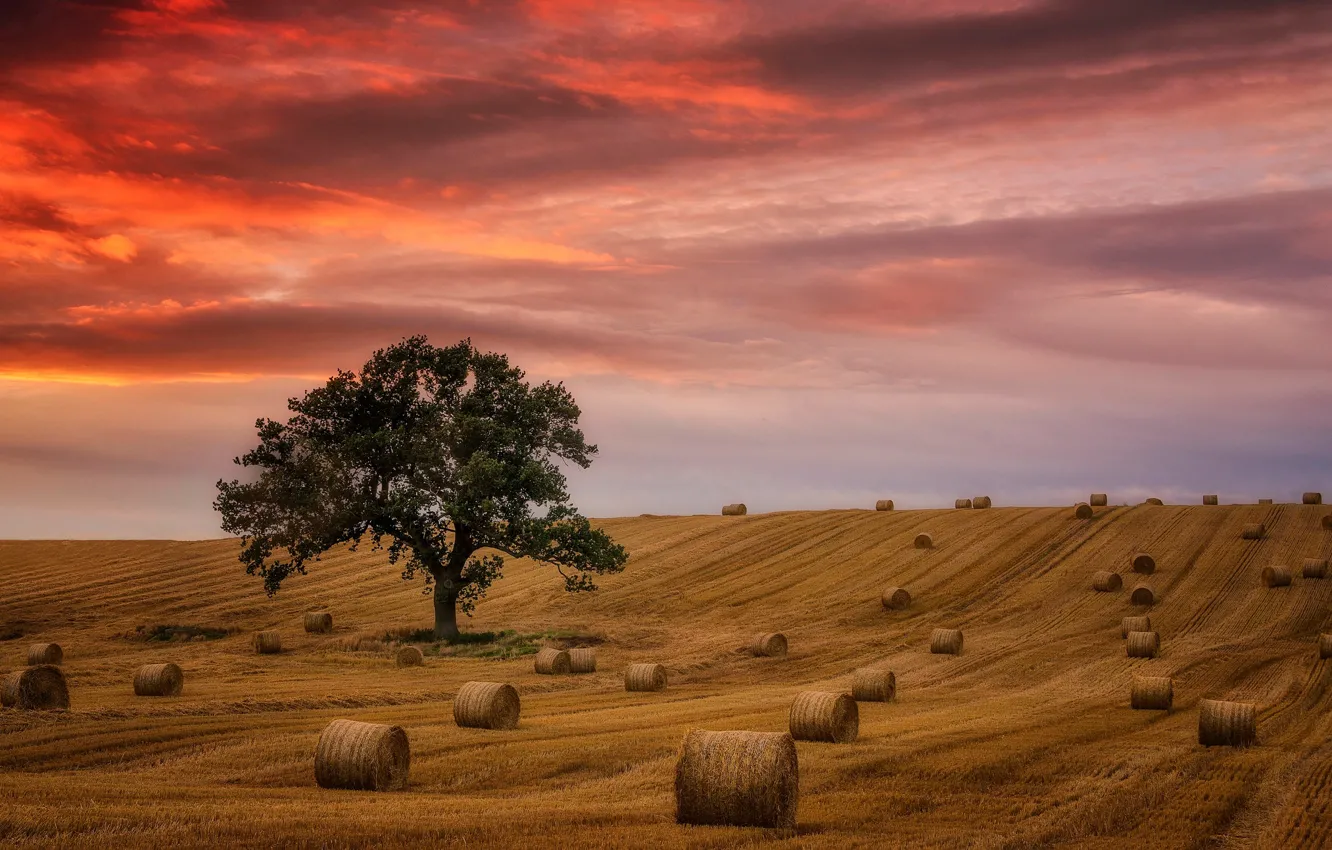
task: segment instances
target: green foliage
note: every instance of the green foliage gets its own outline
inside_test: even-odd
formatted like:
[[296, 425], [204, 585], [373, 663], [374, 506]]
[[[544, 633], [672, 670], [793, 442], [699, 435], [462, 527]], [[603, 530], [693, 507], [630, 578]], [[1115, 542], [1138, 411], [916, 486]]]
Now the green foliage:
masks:
[[395, 638], [410, 643], [424, 643], [423, 652], [428, 655], [447, 657], [485, 658], [502, 660], [535, 654], [546, 644], [574, 641], [585, 643], [596, 639], [568, 630], [551, 630], [535, 633], [519, 633], [513, 630], [502, 630], [498, 632], [464, 632], [446, 640], [436, 642], [431, 629], [421, 629], [401, 635], [385, 634], [385, 642]]
[[135, 637], [145, 641], [153, 641], [192, 640], [196, 638], [201, 638], [205, 640], [213, 640], [225, 637], [229, 634], [229, 630], [224, 628], [193, 625], [171, 625], [158, 624], [150, 626], [137, 626]]

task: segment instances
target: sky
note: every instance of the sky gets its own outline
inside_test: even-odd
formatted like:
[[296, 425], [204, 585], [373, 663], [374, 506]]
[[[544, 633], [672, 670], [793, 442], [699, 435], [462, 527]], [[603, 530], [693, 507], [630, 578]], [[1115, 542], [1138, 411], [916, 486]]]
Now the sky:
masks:
[[409, 334], [505, 352], [535, 380], [562, 380], [580, 402], [584, 432], [601, 450], [590, 470], [569, 470], [574, 501], [590, 516], [710, 512], [740, 500], [752, 510], [942, 506], [983, 492], [998, 505], [1070, 504], [1096, 489], [1118, 503], [1297, 497], [1332, 487], [1332, 11], [1326, 0], [825, 0], [441, 0], [8, 0], [0, 10], [0, 537], [219, 537], [213, 486], [253, 442], [256, 417], [283, 415], [287, 400]]

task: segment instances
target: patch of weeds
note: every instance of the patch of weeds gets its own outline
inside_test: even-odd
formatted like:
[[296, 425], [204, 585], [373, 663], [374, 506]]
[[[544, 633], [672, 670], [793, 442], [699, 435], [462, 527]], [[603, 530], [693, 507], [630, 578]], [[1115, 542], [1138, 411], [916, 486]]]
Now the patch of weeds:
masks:
[[0, 641], [6, 641], [18, 639], [25, 634], [24, 630], [20, 627], [15, 626], [5, 628], [0, 631]]
[[519, 633], [514, 630], [504, 630], [497, 632], [462, 633], [456, 639], [435, 642], [429, 630], [421, 630], [432, 638], [423, 649], [424, 654], [442, 657], [486, 658], [504, 660], [535, 654], [544, 646], [553, 645], [562, 648], [600, 644], [604, 639], [566, 630], [552, 630], [536, 633]]
[[216, 627], [192, 625], [175, 625], [158, 624], [150, 626], [139, 626], [134, 634], [129, 636], [133, 639], [164, 642], [175, 641], [214, 640], [226, 637], [229, 633], [228, 629]]

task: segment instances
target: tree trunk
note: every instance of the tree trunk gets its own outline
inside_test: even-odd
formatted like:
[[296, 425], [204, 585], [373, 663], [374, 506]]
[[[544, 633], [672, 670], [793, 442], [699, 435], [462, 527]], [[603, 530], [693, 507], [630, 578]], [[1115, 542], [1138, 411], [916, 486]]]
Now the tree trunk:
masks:
[[436, 581], [433, 599], [435, 617], [434, 634], [435, 640], [452, 640], [458, 637], [459, 633], [457, 622], [457, 601], [459, 589], [455, 581], [447, 578]]

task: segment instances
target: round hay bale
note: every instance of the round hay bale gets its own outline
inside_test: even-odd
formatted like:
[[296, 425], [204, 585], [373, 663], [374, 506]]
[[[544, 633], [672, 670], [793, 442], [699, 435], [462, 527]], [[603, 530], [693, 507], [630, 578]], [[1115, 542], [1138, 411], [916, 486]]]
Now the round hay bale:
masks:
[[890, 702], [894, 700], [896, 691], [895, 675], [893, 671], [870, 668], [862, 668], [854, 671], [853, 675], [852, 694], [853, 699], [857, 701], [878, 702]]
[[567, 651], [547, 647], [540, 650], [535, 657], [534, 666], [536, 674], [551, 675], [559, 675], [571, 673], [571, 658]]
[[596, 673], [597, 664], [595, 647], [581, 647], [569, 650], [570, 662], [570, 672], [574, 674]]
[[332, 630], [332, 615], [328, 612], [307, 612], [304, 616], [304, 630], [308, 633], [330, 633]]
[[408, 784], [410, 761], [410, 748], [407, 734], [402, 727], [340, 719], [331, 722], [321, 733], [315, 755], [315, 778], [319, 787], [375, 791], [404, 790]]
[[1134, 631], [1127, 634], [1126, 653], [1128, 658], [1155, 658], [1159, 655], [1160, 645], [1159, 633], [1154, 631]]
[[45, 665], [52, 665], [59, 666], [63, 661], [63, 651], [59, 644], [53, 643], [32, 644], [28, 649], [27, 658], [28, 666]]
[[971, 499], [955, 499], [955, 509], [970, 509], [973, 507]]
[[1164, 504], [1163, 500], [1154, 497], [1150, 497], [1144, 500], [1144, 505], [1159, 506], [1163, 506]]
[[784, 634], [778, 633], [756, 635], [750, 646], [750, 650], [753, 655], [761, 657], [785, 657], [788, 650], [788, 644]]
[[890, 499], [885, 500], [880, 500], [876, 501], [875, 508], [876, 511], [890, 511], [894, 510], [894, 502]]
[[62, 670], [56, 665], [42, 664], [9, 673], [0, 687], [0, 705], [26, 710], [52, 710], [69, 708], [69, 695], [66, 679]]
[[1274, 500], [1270, 498], [1261, 498], [1257, 500], [1257, 504], [1262, 505], [1274, 505]]
[[184, 677], [182, 669], [176, 664], [168, 662], [142, 665], [134, 674], [133, 685], [136, 696], [178, 696], [183, 688]]
[[1205, 699], [1199, 701], [1199, 724], [1198, 728], [1199, 744], [1203, 746], [1225, 746], [1246, 747], [1257, 743], [1256, 725], [1257, 713], [1255, 704]]
[[963, 646], [963, 635], [960, 629], [937, 628], [931, 633], [930, 650], [931, 654], [938, 654], [961, 655]]
[[253, 643], [256, 653], [261, 654], [275, 654], [281, 652], [281, 640], [280, 633], [275, 631], [265, 631], [256, 633], [253, 638]]
[[1325, 633], [1319, 635], [1319, 658], [1322, 659], [1332, 658], [1332, 634]]
[[1292, 579], [1291, 571], [1288, 567], [1281, 565], [1274, 565], [1263, 568], [1261, 575], [1261, 579], [1264, 586], [1268, 588], [1283, 587], [1287, 587], [1291, 585]]
[[1218, 496], [1214, 494], [1205, 494], [1202, 498], [1202, 504], [1205, 506], [1215, 506], [1219, 504]]
[[1322, 525], [1323, 529], [1328, 530], [1332, 530], [1332, 514], [1327, 514], [1322, 519]]
[[1100, 592], [1116, 592], [1122, 589], [1123, 584], [1121, 576], [1116, 573], [1108, 571], [1099, 571], [1093, 574], [1093, 581], [1092, 585], [1094, 590]]
[[1242, 531], [1241, 538], [1245, 540], [1262, 540], [1265, 536], [1265, 525], [1262, 523], [1252, 523], [1244, 525]]
[[1307, 505], [1322, 505], [1322, 494], [1319, 492], [1305, 492], [1302, 496], [1302, 504]]
[[811, 691], [798, 693], [792, 704], [789, 715], [789, 732], [795, 740], [817, 741], [833, 743], [845, 743], [854, 742], [858, 736], [858, 707], [856, 701], [848, 694]]
[[520, 700], [517, 690], [511, 684], [503, 683], [473, 681], [462, 684], [453, 702], [454, 723], [460, 727], [496, 730], [509, 730], [517, 727], [520, 716]]
[[725, 505], [722, 509], [722, 516], [745, 516], [747, 512], [746, 504], [740, 503]]
[[1156, 570], [1156, 563], [1154, 559], [1150, 554], [1144, 553], [1136, 553], [1131, 560], [1132, 568], [1135, 573], [1150, 575]]
[[632, 692], [652, 692], [664, 690], [667, 686], [667, 671], [663, 665], [655, 663], [636, 663], [631, 665], [626, 669], [625, 678], [625, 690]]
[[1121, 624], [1121, 638], [1126, 639], [1131, 632], [1138, 631], [1152, 631], [1150, 616], [1129, 616], [1123, 618]]
[[789, 829], [795, 829], [799, 792], [798, 757], [793, 738], [789, 734], [740, 731], [717, 732], [690, 729], [684, 737], [677, 762], [675, 782], [677, 823]]
[[934, 543], [932, 536], [927, 533], [919, 533], [914, 540], [914, 545], [916, 549], [933, 549]]
[[898, 587], [888, 587], [881, 593], [881, 603], [884, 608], [888, 610], [899, 610], [907, 608], [911, 602], [911, 595], [906, 589]]
[[972, 498], [972, 507], [975, 509], [987, 509], [992, 507], [992, 499], [988, 496], [980, 496]]
[[1322, 559], [1310, 558], [1303, 561], [1302, 572], [1303, 579], [1322, 579], [1326, 577], [1328, 566], [1328, 559]]
[[1173, 679], [1169, 677], [1141, 676], [1134, 676], [1132, 680], [1131, 701], [1131, 708], [1137, 710], [1171, 710], [1173, 705]]
[[1093, 518], [1094, 512], [1091, 506], [1086, 503], [1079, 503], [1075, 505], [1075, 518], [1081, 520], [1087, 520]]
[[1108, 502], [1107, 494], [1101, 493], [1094, 493], [1090, 495], [1089, 504], [1093, 507], [1103, 507], [1107, 506]]
[[1139, 584], [1132, 589], [1130, 600], [1131, 604], [1136, 605], [1153, 605], [1157, 600], [1155, 593], [1150, 587], [1144, 584]]
[[424, 656], [422, 652], [417, 646], [400, 646], [395, 652], [394, 657], [396, 667], [410, 667], [423, 666], [424, 662]]

